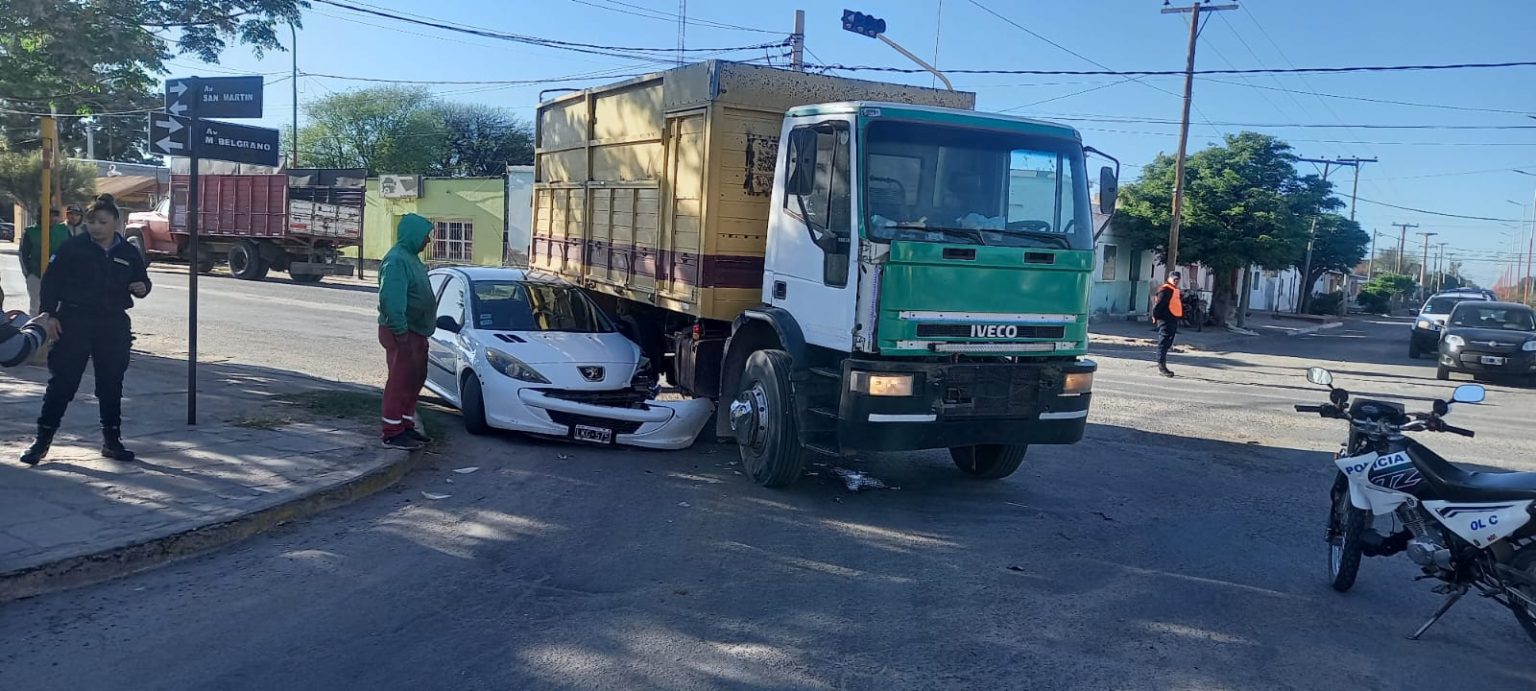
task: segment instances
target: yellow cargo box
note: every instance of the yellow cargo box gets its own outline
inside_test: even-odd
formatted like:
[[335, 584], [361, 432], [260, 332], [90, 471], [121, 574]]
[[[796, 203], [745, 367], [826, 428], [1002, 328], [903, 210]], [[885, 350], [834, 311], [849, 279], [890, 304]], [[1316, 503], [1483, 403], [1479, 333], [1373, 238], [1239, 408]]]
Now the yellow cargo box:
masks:
[[709, 61], [566, 95], [539, 105], [536, 123], [536, 168], [530, 260], [533, 267], [556, 273], [591, 290], [704, 319], [730, 320], [760, 300], [768, 216], [783, 113], [799, 105], [853, 101], [881, 101], [973, 110], [975, 94], [834, 77], [724, 61]]

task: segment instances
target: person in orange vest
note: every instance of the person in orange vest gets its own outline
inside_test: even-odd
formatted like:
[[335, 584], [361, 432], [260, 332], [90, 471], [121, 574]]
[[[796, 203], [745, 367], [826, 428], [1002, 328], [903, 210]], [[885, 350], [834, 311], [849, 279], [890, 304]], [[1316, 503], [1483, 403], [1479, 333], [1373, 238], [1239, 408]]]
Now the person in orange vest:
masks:
[[1183, 312], [1180, 287], [1181, 273], [1174, 272], [1169, 275], [1166, 283], [1159, 288], [1152, 314], [1153, 319], [1157, 326], [1159, 335], [1158, 350], [1158, 367], [1160, 375], [1173, 378], [1174, 374], [1167, 366], [1167, 355], [1174, 341]]

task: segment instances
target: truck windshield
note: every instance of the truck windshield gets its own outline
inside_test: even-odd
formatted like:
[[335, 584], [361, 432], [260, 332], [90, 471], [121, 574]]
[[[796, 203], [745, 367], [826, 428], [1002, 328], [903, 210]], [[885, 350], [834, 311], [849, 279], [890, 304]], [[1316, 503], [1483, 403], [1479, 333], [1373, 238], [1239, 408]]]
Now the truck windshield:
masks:
[[876, 241], [900, 240], [1025, 247], [1090, 248], [1092, 232], [1080, 144], [1070, 140], [950, 126], [878, 120], [869, 126], [865, 142], [863, 176], [867, 236]]
[[560, 284], [512, 281], [475, 281], [474, 285], [473, 324], [476, 329], [495, 331], [544, 331], [588, 333], [608, 333], [614, 331], [612, 324], [601, 310], [576, 288]]

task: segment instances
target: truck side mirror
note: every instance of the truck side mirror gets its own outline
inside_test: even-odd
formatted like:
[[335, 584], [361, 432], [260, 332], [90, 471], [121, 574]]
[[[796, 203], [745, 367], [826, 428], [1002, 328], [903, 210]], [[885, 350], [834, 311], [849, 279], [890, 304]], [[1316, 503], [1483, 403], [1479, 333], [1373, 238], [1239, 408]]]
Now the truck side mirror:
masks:
[[1114, 169], [1109, 166], [1104, 166], [1100, 168], [1099, 179], [1099, 199], [1100, 213], [1107, 215], [1113, 213], [1116, 207], [1116, 200], [1118, 192], [1118, 180]]

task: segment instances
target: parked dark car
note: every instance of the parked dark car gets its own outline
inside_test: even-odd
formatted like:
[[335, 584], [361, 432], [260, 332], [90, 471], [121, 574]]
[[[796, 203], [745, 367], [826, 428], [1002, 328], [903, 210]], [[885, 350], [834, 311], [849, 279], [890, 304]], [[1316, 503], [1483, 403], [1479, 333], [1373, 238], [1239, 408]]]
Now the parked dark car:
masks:
[[1439, 348], [1438, 379], [1445, 380], [1454, 372], [1518, 377], [1536, 385], [1536, 310], [1521, 304], [1483, 301], [1468, 301], [1457, 304], [1449, 317]]
[[9, 242], [15, 242], [15, 228], [13, 223], [9, 222], [0, 222], [0, 241]]
[[1409, 358], [1418, 359], [1424, 354], [1434, 354], [1448, 318], [1455, 306], [1467, 300], [1495, 300], [1476, 291], [1471, 292], [1458, 290], [1438, 293], [1425, 302], [1411, 328], [1409, 348]]

